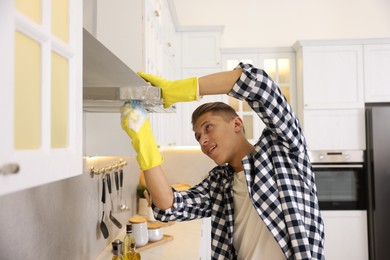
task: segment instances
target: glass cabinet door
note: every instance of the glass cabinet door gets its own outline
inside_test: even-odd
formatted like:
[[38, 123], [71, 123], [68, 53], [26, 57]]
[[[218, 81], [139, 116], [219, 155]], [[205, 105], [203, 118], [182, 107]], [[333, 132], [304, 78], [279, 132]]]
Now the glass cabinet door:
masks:
[[0, 16], [3, 21], [0, 26], [0, 37], [3, 43], [0, 47], [0, 83], [1, 87], [0, 108], [0, 195], [77, 175], [82, 173], [82, 72], [82, 2], [74, 0], [54, 0], [50, 1], [34, 0], [27, 1], [21, 0], [6, 0], [0, 2]]
[[278, 53], [264, 53], [259, 56], [261, 66], [274, 81], [279, 87], [284, 95], [291, 106], [295, 109], [296, 105], [295, 88], [295, 59], [293, 53], [287, 52], [282, 52]]

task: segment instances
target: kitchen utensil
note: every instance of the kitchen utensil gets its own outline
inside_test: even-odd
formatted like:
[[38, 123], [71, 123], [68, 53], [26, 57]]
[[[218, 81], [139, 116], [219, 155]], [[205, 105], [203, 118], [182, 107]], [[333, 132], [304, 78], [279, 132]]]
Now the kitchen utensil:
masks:
[[111, 208], [109, 216], [110, 220], [120, 229], [122, 228], [122, 226], [120, 222], [112, 215], [113, 205], [112, 194], [111, 196], [112, 191], [111, 182], [111, 178], [110, 174], [107, 174], [107, 184], [110, 196], [111, 206]]
[[104, 238], [107, 239], [109, 235], [109, 232], [107, 227], [105, 223], [104, 224], [105, 208], [105, 180], [103, 176], [102, 181], [102, 198], [101, 200], [103, 204], [102, 218], [100, 224], [100, 228]]
[[120, 169], [119, 174], [120, 193], [120, 210], [128, 210], [128, 206], [126, 205], [126, 201], [127, 200], [123, 199], [123, 169]]
[[115, 185], [117, 194], [116, 198], [117, 206], [118, 210], [120, 208], [120, 204], [119, 191], [119, 175], [118, 170], [115, 170], [114, 175], [115, 181]]

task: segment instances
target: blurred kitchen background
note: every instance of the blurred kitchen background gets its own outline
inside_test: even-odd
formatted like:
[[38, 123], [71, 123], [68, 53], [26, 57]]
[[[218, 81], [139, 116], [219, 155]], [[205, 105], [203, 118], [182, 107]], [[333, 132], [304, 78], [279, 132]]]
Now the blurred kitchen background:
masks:
[[[323, 180], [329, 185], [343, 181], [349, 185], [346, 189], [324, 191], [323, 196], [333, 210], [326, 210], [327, 259], [386, 259], [382, 253], [385, 241], [375, 237], [382, 226], [382, 232], [390, 232], [389, 225], [383, 224], [383, 213], [372, 204], [374, 182], [369, 153], [373, 143], [366, 129], [366, 108], [390, 103], [390, 89], [387, 75], [390, 70], [390, 0], [335, 1], [313, 0], [278, 1], [248, 0], [183, 1], [175, 0], [103, 0], [73, 0], [51, 1], [1, 0], [0, 5], [0, 38], [3, 44], [0, 48], [0, 78], [3, 91], [0, 97], [0, 230], [0, 259], [111, 259], [103, 252], [109, 250], [111, 241], [122, 232], [106, 216], [110, 236], [105, 240], [100, 232], [101, 210], [101, 174], [91, 174], [91, 167], [98, 169], [113, 167], [122, 162], [124, 175], [123, 195], [129, 208], [124, 211], [117, 209], [112, 213], [124, 225], [129, 217], [136, 214], [137, 200], [136, 192], [140, 173], [130, 141], [120, 126], [120, 116], [117, 103], [109, 109], [103, 105], [83, 107], [83, 74], [90, 68], [83, 68], [82, 27], [134, 71], [146, 71], [171, 79], [202, 75], [232, 68], [240, 61], [250, 62], [266, 69], [284, 91], [302, 123], [310, 149], [345, 159], [350, 167], [349, 151], [362, 151], [363, 171], [352, 169], [344, 180], [339, 173], [332, 173], [335, 178]], [[169, 113], [152, 112], [150, 116], [153, 131], [165, 159], [164, 168], [171, 183], [187, 183], [193, 185], [205, 177], [214, 163], [201, 154], [194, 139], [190, 119], [191, 113], [200, 103], [177, 104]], [[233, 105], [245, 121], [249, 139], [255, 141], [261, 133], [262, 124], [245, 104], [220, 96], [204, 97], [201, 102], [223, 101]], [[207, 236], [202, 234], [195, 238], [198, 253], [185, 259], [208, 259]], [[180, 259], [170, 256], [171, 247], [160, 246], [149, 255], [142, 251], [143, 259]], [[207, 234], [207, 223], [200, 222], [199, 227]], [[384, 160], [390, 161], [388, 151], [381, 151]], [[347, 201], [349, 206], [336, 209], [341, 201]], [[177, 237], [169, 243], [177, 246], [181, 239]], [[388, 196], [384, 188], [379, 197]], [[113, 194], [114, 202], [118, 199], [115, 188]], [[106, 215], [111, 202], [106, 200]], [[356, 186], [356, 179], [365, 189]], [[184, 248], [194, 245], [179, 245]]]

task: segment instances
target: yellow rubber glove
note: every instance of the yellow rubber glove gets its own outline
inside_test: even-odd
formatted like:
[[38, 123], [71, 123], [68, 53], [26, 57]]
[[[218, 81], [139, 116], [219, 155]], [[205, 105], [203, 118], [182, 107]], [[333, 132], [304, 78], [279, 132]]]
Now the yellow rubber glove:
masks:
[[147, 170], [162, 164], [163, 160], [157, 145], [148, 120], [146, 110], [137, 102], [133, 101], [130, 103], [125, 103], [121, 108], [121, 123], [122, 127], [130, 137], [132, 141], [132, 145], [137, 154], [137, 160], [139, 164], [141, 170]]
[[198, 100], [199, 93], [198, 88], [198, 78], [189, 78], [181, 80], [172, 81], [164, 79], [158, 76], [141, 72], [137, 73], [144, 79], [149, 82], [154, 86], [162, 88], [162, 94], [164, 102], [164, 108], [168, 108], [173, 104], [178, 102], [193, 101]]

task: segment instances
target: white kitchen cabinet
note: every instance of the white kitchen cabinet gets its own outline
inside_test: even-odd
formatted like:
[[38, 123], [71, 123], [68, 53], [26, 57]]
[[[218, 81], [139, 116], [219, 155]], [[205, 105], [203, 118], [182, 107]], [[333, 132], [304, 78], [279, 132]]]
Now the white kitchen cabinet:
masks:
[[305, 41], [295, 44], [297, 63], [297, 113], [303, 127], [303, 131], [307, 139], [309, 149], [314, 150], [320, 149], [324, 150], [365, 149], [365, 118], [364, 114], [363, 53], [363, 44], [338, 41]]
[[[82, 173], [82, 28], [82, 2], [76, 0], [60, 1], [34, 1], [36, 2], [7, 0], [0, 2], [0, 16], [2, 20], [0, 24], [0, 37], [2, 41], [0, 48], [0, 83], [2, 91], [0, 97], [0, 120], [1, 124], [0, 137], [0, 195], [71, 177]], [[6, 173], [13, 170], [18, 173]]]
[[329, 109], [352, 108], [364, 108], [363, 64], [363, 49], [362, 45], [332, 45], [312, 46], [311, 44], [303, 42], [297, 51], [297, 59], [299, 60], [298, 81], [299, 90], [303, 98], [301, 101], [304, 109]]
[[221, 68], [220, 55], [220, 38], [221, 32], [218, 30], [212, 31], [186, 31], [181, 33], [182, 43], [182, 64], [181, 64], [183, 68]]
[[263, 52], [259, 54], [260, 65], [275, 82], [278, 85], [292, 107], [295, 111], [296, 105], [296, 82], [295, 59], [295, 53], [291, 50], [285, 50], [281, 49], [283, 50], [277, 51]]
[[390, 81], [389, 77], [390, 67], [390, 43], [385, 44], [381, 44], [368, 44], [364, 45], [364, 70], [365, 78], [364, 76], [365, 94], [365, 102], [390, 102]]
[[111, 1], [97, 1], [96, 28], [96, 37], [126, 64], [135, 71], [144, 71], [159, 75], [170, 75], [176, 69], [171, 65], [175, 64], [177, 45], [177, 40], [171, 15], [169, 10], [167, 1], [161, 0], [150, 0], [144, 1], [140, 0], [126, 1], [115, 0]]
[[325, 231], [325, 255], [327, 260], [343, 260], [347, 259], [362, 260], [368, 260], [368, 242], [367, 219], [367, 211], [350, 211], [322, 211], [322, 216], [324, 221]]
[[307, 141], [308, 149], [313, 150], [366, 150], [365, 139], [365, 113], [364, 109], [335, 109], [333, 110], [304, 110], [303, 117], [303, 131]]

